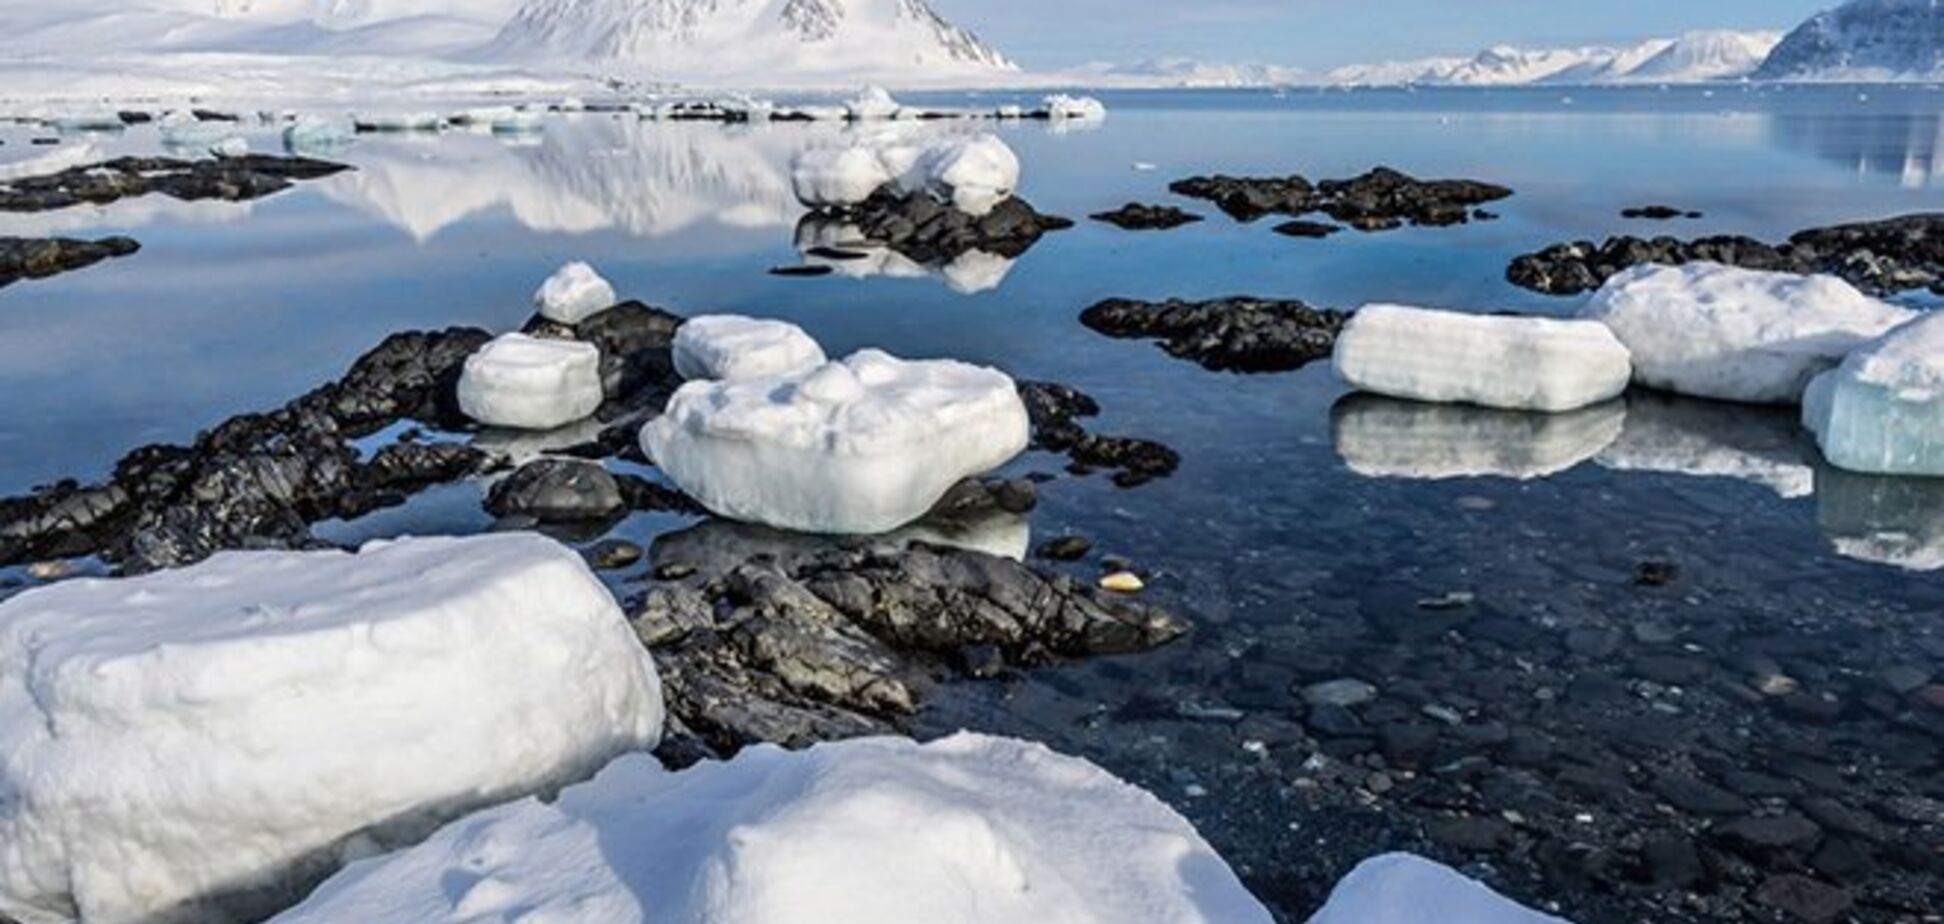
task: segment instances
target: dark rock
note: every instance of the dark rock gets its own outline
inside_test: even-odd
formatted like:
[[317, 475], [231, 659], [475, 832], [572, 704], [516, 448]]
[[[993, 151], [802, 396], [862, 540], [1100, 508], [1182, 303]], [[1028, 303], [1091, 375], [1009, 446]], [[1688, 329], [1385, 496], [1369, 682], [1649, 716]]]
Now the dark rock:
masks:
[[833, 267], [827, 265], [809, 264], [805, 265], [775, 266], [769, 269], [768, 274], [785, 277], [819, 277], [832, 275], [835, 271]]
[[1212, 202], [1221, 210], [1240, 221], [1252, 221], [1269, 214], [1299, 215], [1315, 210], [1315, 187], [1301, 175], [1282, 178], [1240, 178], [1217, 175], [1206, 177], [1194, 177], [1170, 183], [1169, 190], [1175, 194]]
[[130, 255], [138, 251], [141, 245], [127, 237], [110, 237], [92, 241], [63, 238], [32, 238], [0, 237], [0, 287], [25, 279], [38, 279], [86, 267], [106, 259]]
[[602, 465], [589, 462], [548, 458], [529, 463], [495, 485], [485, 501], [488, 511], [499, 517], [523, 516], [544, 523], [606, 520], [617, 516], [628, 506], [615, 479]]
[[1762, 852], [1790, 850], [1811, 847], [1821, 835], [1820, 827], [1802, 815], [1792, 813], [1778, 816], [1746, 817], [1717, 827], [1714, 832], [1717, 839], [1736, 849]]
[[639, 562], [646, 554], [639, 544], [626, 540], [605, 540], [586, 550], [582, 553], [591, 566], [598, 570], [618, 570], [630, 567]]
[[1053, 383], [1021, 381], [1018, 388], [1028, 411], [1032, 427], [1032, 448], [1066, 455], [1076, 471], [1115, 470], [1114, 483], [1124, 488], [1131, 488], [1171, 474], [1180, 466], [1180, 455], [1160, 443], [1135, 438], [1103, 436], [1089, 432], [1079, 421], [1101, 413], [1100, 405], [1089, 396], [1070, 387]]
[[1751, 806], [1746, 800], [1735, 794], [1683, 774], [1663, 773], [1656, 777], [1653, 786], [1655, 794], [1676, 808], [1688, 813], [1715, 815], [1733, 815], [1747, 812]]
[[1762, 905], [1778, 910], [1797, 920], [1818, 924], [1837, 920], [1850, 910], [1854, 900], [1847, 891], [1795, 873], [1770, 876], [1755, 890], [1754, 899]]
[[1130, 203], [1117, 210], [1095, 214], [1089, 217], [1095, 220], [1105, 222], [1127, 230], [1164, 230], [1202, 221], [1203, 217], [1172, 206], [1148, 205], [1137, 203]]
[[1252, 221], [1269, 214], [1303, 215], [1317, 211], [1364, 231], [1389, 230], [1405, 225], [1440, 226], [1460, 224], [1474, 219], [1472, 207], [1511, 196], [1511, 189], [1470, 180], [1420, 180], [1381, 166], [1361, 176], [1346, 180], [1325, 180], [1313, 185], [1301, 176], [1274, 178], [1196, 177], [1171, 183], [1170, 190], [1180, 195], [1208, 200], [1239, 221]]
[[1321, 703], [1311, 707], [1305, 718], [1306, 725], [1317, 734], [1328, 738], [1371, 737], [1373, 732], [1356, 714], [1346, 707], [1331, 703]]
[[1703, 217], [1702, 213], [1663, 205], [1650, 205], [1641, 207], [1632, 207], [1621, 210], [1622, 217], [1630, 219], [1669, 220], [1682, 218], [1697, 219]]
[[0, 186], [0, 211], [37, 212], [84, 204], [102, 205], [124, 198], [157, 193], [187, 201], [214, 199], [233, 201], [253, 200], [288, 188], [296, 181], [320, 178], [350, 169], [345, 165], [307, 158], [246, 155], [193, 161], [158, 157], [122, 157], [97, 164], [81, 165], [49, 175], [17, 179]]
[[1064, 536], [1049, 541], [1041, 545], [1037, 551], [1038, 557], [1049, 560], [1070, 562], [1082, 559], [1092, 551], [1094, 543], [1082, 536]]
[[1644, 561], [1637, 565], [1634, 574], [1634, 583], [1639, 586], [1652, 587], [1662, 587], [1672, 583], [1679, 577], [1680, 571], [1678, 566], [1671, 562], [1659, 561]]
[[1669, 832], [1648, 837], [1641, 847], [1641, 878], [1656, 889], [1686, 889], [1700, 882], [1705, 875], [1700, 855], [1691, 839], [1679, 833]]
[[1509, 844], [1512, 838], [1512, 830], [1509, 824], [1497, 818], [1467, 816], [1433, 821], [1428, 827], [1427, 834], [1434, 842], [1453, 849], [1477, 853], [1497, 852]]
[[117, 113], [118, 119], [125, 125], [131, 125], [146, 124], [152, 122], [154, 117], [150, 113], [141, 111], [124, 110]]
[[1116, 338], [1156, 338], [1170, 355], [1196, 362], [1213, 371], [1262, 372], [1293, 370], [1329, 356], [1348, 315], [1335, 311], [1314, 309], [1302, 302], [1235, 297], [1199, 302], [1172, 300], [1159, 303], [1110, 298], [1085, 310], [1080, 321], [1094, 331]]
[[1047, 233], [1072, 227], [1071, 220], [1039, 213], [1018, 196], [1004, 200], [982, 217], [959, 211], [924, 191], [903, 193], [888, 185], [860, 204], [843, 208], [827, 208], [807, 214], [798, 227], [797, 240], [823, 240], [829, 236], [818, 233], [824, 225], [847, 225], [862, 234], [863, 242], [887, 247], [924, 266], [942, 266], [973, 249], [1010, 259], [1022, 256]]
[[1326, 238], [1342, 230], [1341, 226], [1308, 220], [1293, 220], [1278, 224], [1272, 230], [1276, 233], [1286, 236], [1299, 238], [1314, 239]]

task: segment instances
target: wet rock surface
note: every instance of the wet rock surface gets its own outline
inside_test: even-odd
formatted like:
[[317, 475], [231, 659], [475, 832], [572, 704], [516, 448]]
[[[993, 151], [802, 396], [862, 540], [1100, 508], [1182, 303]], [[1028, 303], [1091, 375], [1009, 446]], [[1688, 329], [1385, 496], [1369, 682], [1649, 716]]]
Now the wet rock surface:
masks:
[[131, 255], [140, 249], [140, 245], [131, 238], [116, 236], [93, 240], [81, 240], [65, 238], [34, 238], [0, 237], [0, 288], [24, 279], [39, 279], [86, 267], [107, 259]]
[[618, 516], [628, 506], [618, 482], [602, 465], [593, 462], [562, 459], [542, 459], [527, 464], [493, 486], [486, 499], [486, 509], [497, 517], [530, 517], [541, 523], [576, 522], [603, 520]]
[[[822, 209], [805, 216], [803, 223], [840, 222], [854, 227], [865, 241], [891, 249], [922, 265], [941, 265], [974, 250], [1008, 258], [1019, 258], [1047, 233], [1073, 227], [1072, 220], [1040, 213], [1016, 195], [1001, 202], [985, 216], [975, 216], [957, 209], [926, 192], [899, 193], [888, 185], [855, 207]], [[799, 238], [806, 237], [801, 228]]]
[[1126, 230], [1167, 230], [1202, 221], [1203, 217], [1176, 207], [1130, 203], [1116, 210], [1094, 214], [1090, 217], [1094, 220], [1111, 224]]
[[1512, 196], [1511, 189], [1480, 181], [1460, 179], [1422, 180], [1387, 167], [1379, 167], [1355, 178], [1314, 182], [1298, 175], [1276, 178], [1242, 178], [1223, 175], [1193, 177], [1172, 183], [1169, 189], [1179, 195], [1210, 201], [1238, 221], [1250, 222], [1271, 214], [1298, 216], [1320, 212], [1361, 231], [1391, 230], [1405, 226], [1449, 226], [1492, 217], [1475, 207]]
[[1023, 381], [1018, 388], [1028, 411], [1032, 429], [1032, 448], [1064, 455], [1069, 459], [1069, 471], [1081, 475], [1104, 469], [1114, 471], [1113, 480], [1119, 487], [1132, 488], [1172, 474], [1180, 465], [1180, 455], [1165, 445], [1145, 439], [1099, 435], [1088, 431], [1081, 421], [1101, 414], [1099, 403], [1084, 393], [1063, 384]]
[[1623, 270], [1643, 264], [1679, 265], [1707, 261], [1757, 270], [1830, 274], [1843, 278], [1869, 294], [1883, 296], [1921, 289], [1944, 294], [1944, 214], [1918, 214], [1889, 219], [1805, 230], [1778, 245], [1743, 236], [1715, 236], [1686, 240], [1665, 236], [1648, 239], [1618, 235], [1598, 244], [1588, 240], [1559, 244], [1515, 258], [1507, 270], [1507, 280], [1521, 287], [1551, 295], [1570, 295], [1594, 290]]
[[1703, 213], [1664, 205], [1650, 205], [1623, 209], [1621, 213], [1623, 218], [1664, 221], [1678, 219], [1699, 219], [1704, 217]]
[[351, 169], [348, 165], [308, 158], [252, 154], [201, 160], [185, 160], [162, 157], [121, 157], [98, 164], [75, 167], [58, 173], [0, 183], [0, 212], [40, 212], [85, 204], [100, 205], [131, 197], [159, 194], [186, 201], [212, 200], [249, 201], [282, 191], [299, 181], [323, 178]]
[[1348, 314], [1314, 308], [1300, 301], [1234, 297], [1203, 301], [1146, 302], [1128, 299], [1110, 299], [1091, 306], [1081, 316], [1081, 322], [1091, 329], [1114, 338], [1155, 338], [1170, 355], [1199, 363], [1209, 370], [1253, 373], [1295, 370], [1330, 355]]

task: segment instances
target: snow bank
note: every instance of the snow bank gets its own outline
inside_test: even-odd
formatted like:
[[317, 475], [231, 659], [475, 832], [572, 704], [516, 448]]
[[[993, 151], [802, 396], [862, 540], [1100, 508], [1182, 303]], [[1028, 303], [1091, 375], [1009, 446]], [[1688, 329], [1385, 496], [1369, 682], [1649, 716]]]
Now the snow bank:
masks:
[[751, 747], [734, 760], [670, 774], [645, 755], [621, 758], [590, 783], [570, 788], [552, 806], [530, 800], [491, 809], [449, 826], [420, 847], [354, 865], [273, 924], [567, 921], [607, 924], [795, 924], [799, 922], [970, 924], [1267, 924], [1271, 917], [1187, 822], [1152, 796], [1085, 762], [1022, 742], [963, 734], [924, 746], [901, 739], [861, 739], [790, 754], [772, 746]]
[[1592, 297], [1581, 316], [1606, 323], [1632, 352], [1636, 382], [1692, 396], [1759, 403], [1797, 403], [1809, 381], [1854, 348], [1915, 317], [1912, 312], [1868, 297], [1837, 277], [1762, 272], [1698, 262], [1679, 267], [1641, 266], [1616, 275]]
[[1598, 464], [1611, 470], [1733, 478], [1765, 486], [1784, 498], [1807, 497], [1815, 491], [1814, 453], [1803, 438], [1795, 416], [1782, 408], [1762, 408], [1642, 391], [1628, 395], [1624, 429], [1617, 440], [1598, 455]]
[[564, 265], [543, 283], [533, 297], [538, 314], [548, 319], [565, 325], [574, 326], [614, 306], [619, 301], [613, 286], [585, 262], [572, 262]]
[[1333, 361], [1341, 379], [1360, 390], [1413, 400], [1465, 403], [1516, 410], [1566, 411], [1606, 401], [1623, 393], [1631, 373], [1628, 351], [1604, 326], [1588, 322], [1489, 316], [1378, 304], [1366, 306], [1354, 314], [1337, 340]]
[[1028, 440], [1028, 417], [1011, 378], [995, 370], [949, 361], [907, 362], [873, 349], [800, 375], [733, 382], [690, 382], [676, 393], [664, 414], [644, 427], [643, 442], [648, 455], [678, 485], [710, 510], [729, 518], [808, 532], [869, 535], [888, 531], [921, 518], [958, 480], [997, 468], [1024, 450]]
[[1816, 473], [1817, 522], [1840, 556], [1917, 571], [1944, 571], [1944, 479], [1881, 476], [1857, 474], [1823, 466]]
[[944, 200], [952, 203], [958, 210], [974, 216], [986, 216], [999, 204], [1012, 196], [1020, 181], [1021, 167], [1018, 157], [1006, 143], [994, 135], [986, 134], [967, 138], [951, 139], [929, 149], [925, 155], [925, 175], [928, 186]]
[[1847, 470], [1875, 474], [1944, 476], [1944, 313], [1930, 313], [1851, 353], [1839, 368], [1815, 378], [1804, 399], [1803, 420], [1832, 464]]
[[94, 144], [63, 144], [41, 153], [21, 159], [0, 163], [0, 183], [56, 174], [77, 167], [100, 163], [106, 159], [101, 149]]
[[1324, 908], [1309, 920], [1309, 924], [1527, 924], [1569, 924], [1565, 920], [1525, 908], [1451, 868], [1414, 855], [1397, 853], [1368, 859], [1337, 884]]
[[1368, 395], [1352, 395], [1333, 408], [1332, 434], [1334, 449], [1352, 471], [1368, 477], [1432, 480], [1485, 477], [1499, 477], [1526, 480], [1551, 476], [1575, 468], [1605, 449], [1620, 435], [1627, 415], [1620, 401], [1558, 414], [1545, 414], [1453, 405], [1426, 404]]
[[466, 361], [458, 387], [459, 409], [474, 421], [490, 426], [534, 430], [553, 430], [590, 416], [604, 400], [599, 367], [599, 350], [594, 345], [575, 341], [545, 340], [518, 334], [507, 334], [493, 340]]
[[434, 825], [476, 807], [576, 779], [622, 752], [654, 746], [664, 716], [656, 672], [612, 598], [574, 552], [535, 534], [373, 543], [359, 553], [225, 553], [190, 568], [123, 580], [78, 580], [24, 593], [0, 605], [0, 889], [0, 914], [36, 923], [78, 917], [90, 923], [251, 920], [287, 904], [349, 853], [415, 841]]
[[839, 148], [814, 148], [803, 151], [795, 157], [792, 167], [792, 185], [797, 199], [805, 205], [814, 208], [847, 206], [863, 202], [878, 189], [894, 181], [896, 177], [889, 171], [877, 152], [867, 147], [851, 146]]
[[866, 87], [859, 96], [845, 103], [844, 108], [847, 119], [860, 121], [897, 119], [904, 109], [884, 87]]
[[786, 322], [729, 315], [692, 317], [678, 329], [672, 346], [675, 369], [684, 379], [732, 381], [803, 374], [823, 365], [828, 361], [821, 347], [798, 326]]
[[1056, 94], [1044, 98], [1042, 105], [1050, 117], [1057, 120], [1067, 119], [1084, 120], [1100, 120], [1105, 118], [1107, 111], [1104, 103], [1093, 97]]

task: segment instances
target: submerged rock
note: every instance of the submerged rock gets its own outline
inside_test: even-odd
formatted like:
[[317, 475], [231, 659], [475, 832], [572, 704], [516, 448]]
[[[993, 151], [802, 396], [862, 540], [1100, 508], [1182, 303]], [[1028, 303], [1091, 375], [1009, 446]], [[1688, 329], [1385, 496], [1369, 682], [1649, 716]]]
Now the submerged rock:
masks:
[[1124, 437], [1102, 436], [1089, 432], [1079, 421], [1102, 413], [1099, 405], [1092, 397], [1070, 387], [1051, 382], [1020, 382], [1019, 389], [1031, 422], [1031, 448], [1066, 455], [1070, 461], [1070, 470], [1081, 474], [1099, 469], [1115, 470], [1113, 481], [1122, 488], [1132, 488], [1171, 474], [1180, 466], [1180, 455], [1171, 448], [1153, 441]]
[[1682, 209], [1664, 205], [1651, 205], [1640, 207], [1632, 207], [1621, 210], [1622, 217], [1632, 219], [1659, 220], [1663, 221], [1683, 218], [1690, 219], [1698, 219], [1704, 217], [1701, 212]]
[[1336, 311], [1315, 309], [1300, 301], [1234, 297], [1198, 302], [1172, 300], [1157, 303], [1112, 298], [1092, 306], [1081, 315], [1082, 324], [1100, 333], [1119, 338], [1156, 338], [1170, 355], [1196, 362], [1213, 371], [1264, 372], [1293, 370], [1329, 356], [1348, 315]]
[[66, 238], [34, 238], [0, 237], [0, 287], [25, 279], [39, 279], [86, 267], [106, 259], [131, 255], [140, 249], [138, 242], [126, 237], [114, 236], [91, 241]]
[[1463, 179], [1421, 180], [1387, 167], [1379, 167], [1353, 179], [1312, 182], [1301, 176], [1274, 178], [1240, 178], [1221, 175], [1191, 178], [1174, 182], [1168, 188], [1177, 194], [1210, 201], [1239, 221], [1253, 221], [1269, 214], [1299, 216], [1319, 211], [1361, 231], [1390, 230], [1408, 224], [1416, 226], [1447, 226], [1487, 217], [1474, 207], [1511, 196], [1513, 190], [1493, 184]]
[[1095, 220], [1111, 224], [1126, 230], [1165, 230], [1203, 221], [1203, 217], [1175, 207], [1130, 203], [1118, 209], [1089, 216]]
[[123, 157], [96, 164], [78, 166], [49, 175], [17, 179], [0, 184], [0, 212], [38, 212], [85, 204], [102, 205], [125, 198], [157, 193], [187, 201], [215, 199], [230, 201], [252, 200], [287, 189], [297, 181], [322, 178], [351, 169], [346, 165], [308, 158], [247, 154], [195, 161], [161, 157]]

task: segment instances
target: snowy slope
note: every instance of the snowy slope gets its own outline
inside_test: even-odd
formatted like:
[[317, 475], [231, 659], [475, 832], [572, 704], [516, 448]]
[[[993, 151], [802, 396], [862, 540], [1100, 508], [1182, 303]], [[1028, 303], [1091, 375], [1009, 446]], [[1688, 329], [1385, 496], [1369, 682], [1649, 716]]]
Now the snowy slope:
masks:
[[519, 0], [64, 0], [60, 4], [35, 0], [0, 0], [0, 20], [9, 26], [0, 37], [0, 48], [25, 54], [44, 54], [53, 50], [90, 53], [114, 51], [219, 51], [280, 54], [333, 53], [435, 55], [473, 47], [488, 41], [511, 14]]
[[1325, 75], [1322, 82], [1332, 85], [1390, 85], [1411, 84], [1467, 86], [1582, 85], [1641, 83], [1685, 83], [1745, 77], [1754, 71], [1780, 39], [1777, 33], [1709, 31], [1689, 33], [1672, 39], [1654, 39], [1630, 45], [1543, 49], [1496, 46], [1469, 58], [1444, 57], [1338, 68]]
[[1757, 72], [1757, 78], [1780, 80], [1854, 80], [1929, 79], [1944, 74], [1944, 5], [1934, 0], [1852, 0], [1841, 7], [1816, 15], [1788, 35]]

